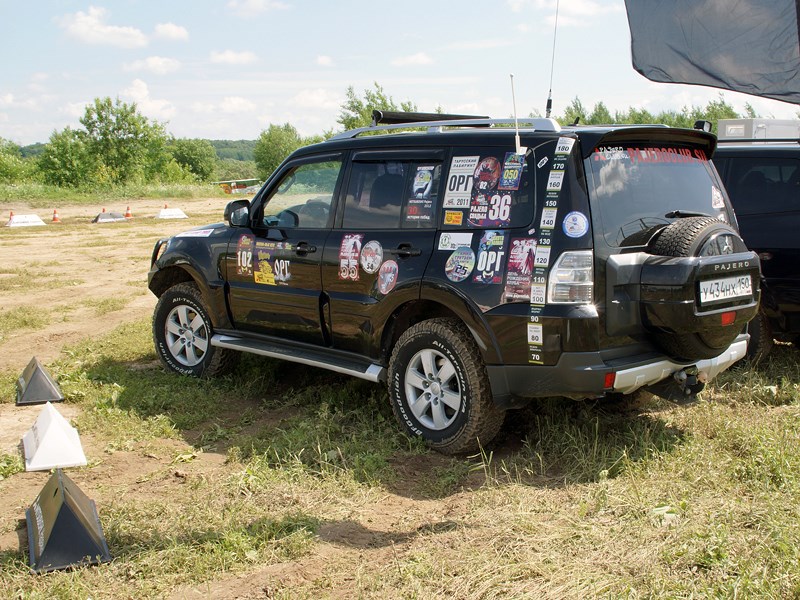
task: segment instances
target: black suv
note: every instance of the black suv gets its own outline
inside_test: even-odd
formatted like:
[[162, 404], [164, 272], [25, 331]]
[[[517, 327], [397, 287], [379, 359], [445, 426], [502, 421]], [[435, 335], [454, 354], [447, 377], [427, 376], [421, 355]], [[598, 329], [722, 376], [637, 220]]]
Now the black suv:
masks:
[[512, 121], [401, 114], [393, 119], [440, 119], [432, 122], [377, 125], [344, 133], [292, 153], [251, 200], [234, 200], [225, 208], [225, 222], [194, 229], [155, 243], [148, 287], [159, 298], [152, 323], [157, 353], [168, 369], [195, 377], [226, 373], [240, 351], [285, 359], [387, 384], [394, 413], [402, 426], [444, 453], [470, 451], [490, 441], [500, 428], [505, 410], [539, 397], [615, 398], [643, 389], [671, 399], [691, 400], [706, 382], [746, 354], [745, 324], [756, 314], [759, 298], [759, 261], [736, 233], [734, 217], [710, 159], [717, 139], [705, 132], [657, 127], [561, 127], [551, 119], [528, 119], [517, 133]]
[[796, 343], [800, 337], [800, 145], [797, 140], [721, 140], [713, 160], [724, 182], [735, 210], [742, 236], [747, 246], [760, 255], [763, 276], [761, 310], [749, 327], [751, 338], [748, 355], [756, 361], [767, 355], [772, 345], [773, 338]]

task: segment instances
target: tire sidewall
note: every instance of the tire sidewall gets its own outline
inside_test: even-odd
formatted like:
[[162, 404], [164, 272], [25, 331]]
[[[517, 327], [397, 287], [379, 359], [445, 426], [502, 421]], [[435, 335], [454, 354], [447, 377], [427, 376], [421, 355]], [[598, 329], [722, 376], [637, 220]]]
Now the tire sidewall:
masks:
[[[198, 377], [203, 375], [213, 356], [214, 348], [210, 343], [213, 332], [210, 318], [204, 306], [187, 286], [181, 285], [167, 291], [160, 297], [154, 314], [153, 331], [156, 352], [166, 367], [175, 372], [184, 375]], [[177, 361], [170, 351], [166, 341], [165, 328], [168, 316], [175, 308], [182, 305], [186, 306], [201, 316], [208, 332], [208, 347], [202, 359], [197, 365], [191, 366], [184, 365]]]
[[[468, 426], [472, 403], [472, 389], [465, 365], [456, 352], [450, 342], [437, 334], [426, 332], [415, 332], [407, 338], [403, 337], [399, 342], [392, 359], [390, 369], [390, 397], [395, 415], [400, 423], [413, 435], [424, 439], [433, 446], [444, 445], [456, 437]], [[405, 382], [407, 366], [417, 352], [426, 349], [435, 350], [443, 355], [453, 364], [461, 393], [461, 405], [454, 421], [450, 426], [441, 430], [432, 430], [419, 423], [410, 408], [405, 393]]]

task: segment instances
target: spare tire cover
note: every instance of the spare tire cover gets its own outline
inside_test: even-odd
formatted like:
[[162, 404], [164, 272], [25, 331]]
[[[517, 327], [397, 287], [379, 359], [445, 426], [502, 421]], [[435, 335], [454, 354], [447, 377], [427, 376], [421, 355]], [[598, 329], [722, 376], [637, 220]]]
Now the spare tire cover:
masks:
[[[662, 230], [651, 242], [650, 252], [656, 255], [680, 257], [705, 256], [716, 256], [721, 254], [746, 252], [747, 248], [738, 233], [729, 225], [713, 217], [690, 217], [677, 220]], [[689, 361], [713, 358], [721, 354], [738, 336], [741, 332], [739, 328], [721, 326], [698, 332], [681, 334], [659, 331], [653, 333], [654, 342], [668, 355], [680, 360]]]

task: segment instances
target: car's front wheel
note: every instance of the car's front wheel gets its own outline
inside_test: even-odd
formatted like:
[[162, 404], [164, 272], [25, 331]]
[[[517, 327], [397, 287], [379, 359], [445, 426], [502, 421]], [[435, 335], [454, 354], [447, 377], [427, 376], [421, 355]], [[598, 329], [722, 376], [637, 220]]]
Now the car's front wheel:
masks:
[[213, 332], [212, 323], [197, 285], [193, 283], [182, 283], [169, 288], [159, 299], [153, 316], [153, 333], [156, 351], [163, 364], [169, 369], [175, 372], [196, 377], [211, 377], [225, 374], [233, 369], [239, 356], [238, 352], [211, 346], [211, 339]]
[[504, 411], [496, 406], [492, 398], [487, 373], [477, 346], [466, 327], [460, 321], [453, 319], [431, 319], [414, 325], [400, 337], [392, 353], [389, 370], [389, 393], [394, 413], [398, 421], [411, 435], [420, 436], [432, 447], [446, 454], [453, 454], [477, 450], [480, 445], [487, 445], [495, 436], [503, 423]]

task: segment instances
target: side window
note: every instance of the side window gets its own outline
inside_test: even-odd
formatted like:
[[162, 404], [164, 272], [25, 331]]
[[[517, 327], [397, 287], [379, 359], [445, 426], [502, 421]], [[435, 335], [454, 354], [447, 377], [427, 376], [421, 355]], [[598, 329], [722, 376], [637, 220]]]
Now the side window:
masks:
[[735, 210], [738, 214], [754, 214], [766, 212], [775, 212], [796, 211], [800, 206], [800, 161], [789, 158], [771, 158], [731, 157], [726, 186]]
[[262, 222], [265, 227], [297, 228], [308, 228], [315, 229], [328, 227], [331, 219], [331, 206], [341, 168], [341, 160], [329, 160], [303, 163], [286, 171], [265, 201]]
[[437, 164], [402, 161], [357, 162], [353, 163], [346, 197], [342, 226], [346, 229], [386, 229], [434, 227], [441, 166]]

